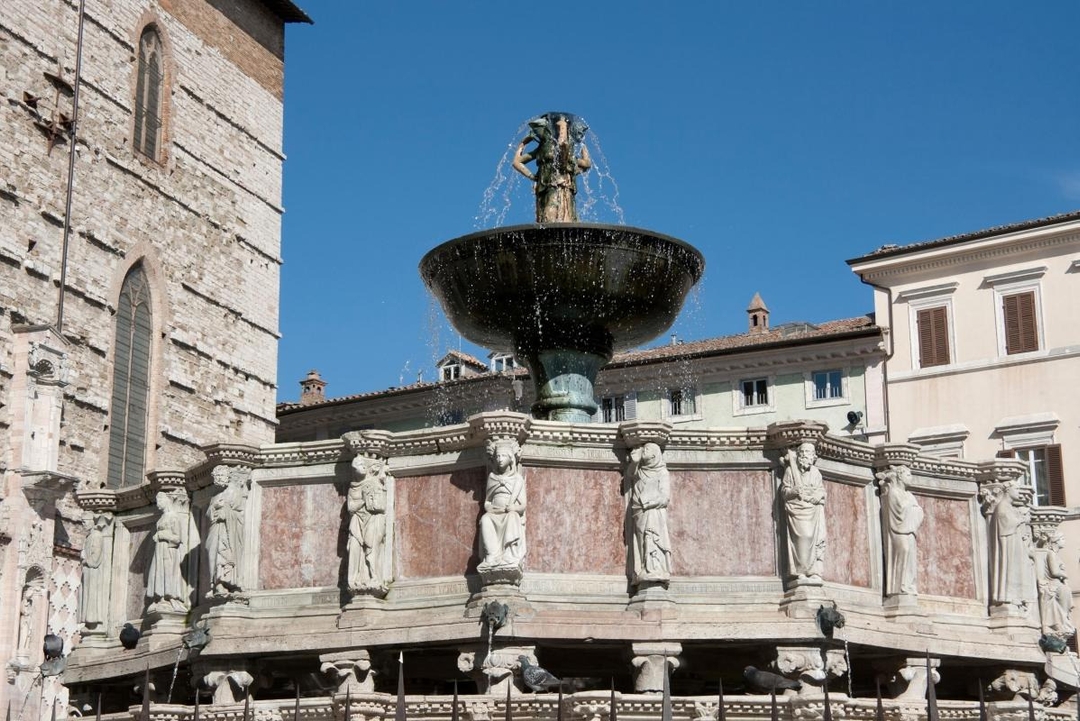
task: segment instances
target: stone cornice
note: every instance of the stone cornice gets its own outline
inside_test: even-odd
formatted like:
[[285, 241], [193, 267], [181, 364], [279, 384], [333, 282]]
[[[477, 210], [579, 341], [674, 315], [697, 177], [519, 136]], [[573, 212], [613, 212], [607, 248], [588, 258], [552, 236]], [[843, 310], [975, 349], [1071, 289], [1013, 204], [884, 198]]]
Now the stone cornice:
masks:
[[1064, 234], [1061, 228], [1052, 226], [1014, 233], [977, 239], [955, 245], [939, 246], [929, 246], [924, 249], [912, 249], [909, 253], [877, 259], [867, 258], [852, 265], [852, 270], [868, 281], [877, 281], [905, 276], [1009, 256], [1080, 242], [1080, 235], [1073, 222]]

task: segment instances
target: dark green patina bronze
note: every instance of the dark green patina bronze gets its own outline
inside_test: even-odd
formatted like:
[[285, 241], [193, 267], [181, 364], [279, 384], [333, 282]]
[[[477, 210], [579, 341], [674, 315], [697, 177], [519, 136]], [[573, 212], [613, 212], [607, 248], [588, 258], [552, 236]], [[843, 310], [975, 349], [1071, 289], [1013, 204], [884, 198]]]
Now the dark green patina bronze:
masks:
[[[597, 409], [592, 387], [598, 370], [617, 352], [644, 344], [669, 329], [691, 288], [701, 278], [705, 260], [695, 248], [674, 238], [631, 227], [576, 222], [577, 175], [588, 172], [592, 164], [583, 139], [588, 127], [582, 119], [569, 113], [545, 113], [529, 121], [530, 131], [517, 148], [512, 167], [534, 183], [537, 224], [500, 228], [464, 236], [436, 247], [421, 260], [420, 272], [426, 285], [437, 296], [453, 326], [467, 339], [492, 350], [510, 350], [529, 367], [536, 387], [535, 418], [587, 423]], [[535, 173], [526, 166], [535, 161]]]
[[453, 326], [468, 340], [494, 350], [510, 350], [530, 368], [538, 396], [532, 411], [537, 418], [586, 423], [596, 410], [592, 387], [598, 370], [617, 352], [644, 344], [666, 331], [675, 319], [689, 290], [700, 278], [705, 264], [699, 251], [674, 238], [626, 226], [563, 223], [506, 227], [472, 234], [442, 244], [428, 253], [420, 264], [421, 277], [440, 302]]

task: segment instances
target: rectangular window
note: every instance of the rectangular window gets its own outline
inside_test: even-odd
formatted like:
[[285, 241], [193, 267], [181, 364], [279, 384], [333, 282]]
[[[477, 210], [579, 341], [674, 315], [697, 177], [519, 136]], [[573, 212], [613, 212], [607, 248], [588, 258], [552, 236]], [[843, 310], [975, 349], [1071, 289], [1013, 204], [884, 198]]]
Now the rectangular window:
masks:
[[696, 401], [694, 389], [674, 388], [668, 390], [669, 416], [679, 416], [694, 415], [696, 412]]
[[1022, 448], [1001, 452], [999, 456], [1016, 458], [1024, 463], [1027, 469], [1026, 475], [1033, 492], [1033, 506], [1066, 506], [1061, 446], [1057, 444], [1043, 446]]
[[744, 408], [769, 405], [767, 379], [761, 378], [762, 379], [741, 380], [742, 404]]
[[946, 365], [950, 363], [949, 341], [947, 311], [946, 305], [918, 310], [917, 318], [920, 367], [924, 368], [941, 365]]
[[460, 376], [461, 366], [457, 364], [449, 364], [444, 366], [440, 369], [441, 379], [444, 381], [457, 380]]
[[614, 423], [623, 422], [626, 418], [625, 398], [623, 396], [603, 397], [600, 402], [602, 422], [607, 423]]
[[1023, 353], [1038, 350], [1038, 332], [1037, 328], [1035, 295], [1032, 291], [1002, 296], [1002, 306], [1005, 331], [1006, 349], [1007, 354]]
[[842, 373], [840, 370], [827, 370], [813, 373], [814, 395], [814, 400], [826, 400], [843, 398]]

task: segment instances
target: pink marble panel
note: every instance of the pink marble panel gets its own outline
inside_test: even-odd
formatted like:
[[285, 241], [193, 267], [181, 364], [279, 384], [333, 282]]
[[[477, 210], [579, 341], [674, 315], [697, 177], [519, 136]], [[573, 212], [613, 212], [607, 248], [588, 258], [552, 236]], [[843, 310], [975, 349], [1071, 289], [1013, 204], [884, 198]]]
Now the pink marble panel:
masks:
[[485, 468], [478, 467], [445, 474], [396, 478], [396, 535], [395, 578], [405, 579], [463, 575], [475, 573], [478, 562], [477, 533], [486, 476]]
[[543, 468], [526, 468], [527, 498], [527, 555], [525, 561], [526, 570], [547, 573], [624, 574], [626, 569], [626, 549], [624, 538], [625, 501], [620, 491], [621, 474], [613, 471]]
[[675, 471], [671, 473], [672, 489], [669, 510], [669, 528], [673, 551], [673, 574], [687, 576], [710, 576], [775, 575], [775, 528], [773, 518], [774, 498], [771, 477], [768, 471], [734, 471]]
[[127, 619], [137, 619], [142, 617], [146, 602], [145, 596], [147, 577], [154, 546], [152, 535], [154, 528], [153, 524], [131, 528], [129, 540], [127, 583], [125, 608]]
[[871, 587], [870, 543], [865, 491], [865, 487], [826, 481], [826, 508], [827, 542], [825, 564], [823, 575], [825, 580], [856, 586]]
[[969, 501], [962, 499], [950, 499], [920, 495], [917, 499], [924, 510], [924, 520], [919, 532], [917, 543], [918, 565], [918, 589], [919, 593], [972, 599], [977, 598], [973, 564], [974, 554]]
[[262, 492], [262, 512], [260, 521], [259, 588], [274, 589], [334, 586], [339, 584], [343, 551], [343, 499], [333, 482], [285, 486], [263, 487]]

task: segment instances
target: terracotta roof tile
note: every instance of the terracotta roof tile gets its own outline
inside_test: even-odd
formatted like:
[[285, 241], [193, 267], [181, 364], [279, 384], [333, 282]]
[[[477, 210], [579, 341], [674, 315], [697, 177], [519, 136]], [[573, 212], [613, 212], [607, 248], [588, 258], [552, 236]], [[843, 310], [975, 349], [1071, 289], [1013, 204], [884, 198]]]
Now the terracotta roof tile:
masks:
[[[670, 358], [705, 355], [761, 346], [778, 345], [804, 340], [826, 340], [832, 337], [844, 337], [853, 333], [881, 332], [868, 315], [852, 318], [830, 321], [815, 325], [807, 323], [788, 323], [754, 334], [745, 333], [616, 354], [607, 367], [627, 366]], [[327, 399], [323, 401], [302, 406], [296, 402], [284, 402], [277, 405], [278, 414], [299, 409], [308, 410], [360, 400], [413, 392], [438, 386], [479, 382], [503, 375], [528, 376], [528, 368], [518, 367], [503, 373], [485, 373], [442, 382], [417, 382], [409, 385]], [[454, 355], [480, 363], [474, 357], [451, 350], [447, 355]]]
[[999, 235], [1042, 227], [1076, 220], [1080, 220], [1080, 210], [1078, 210], [1037, 219], [1028, 220], [931, 240], [921, 241], [904, 245], [887, 244], [865, 255], [845, 261], [850, 265], [869, 260], [885, 257], [902, 255], [931, 248], [950, 245]]

